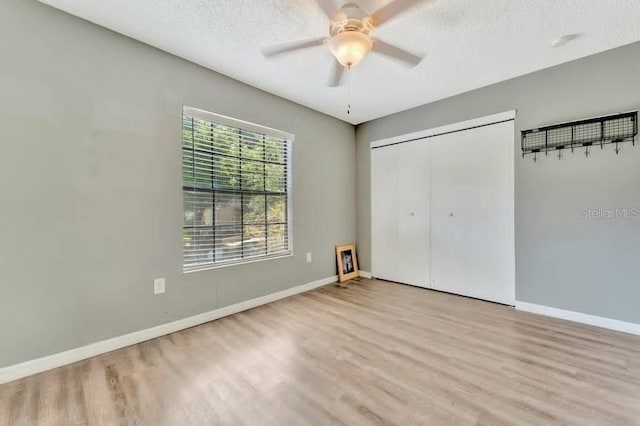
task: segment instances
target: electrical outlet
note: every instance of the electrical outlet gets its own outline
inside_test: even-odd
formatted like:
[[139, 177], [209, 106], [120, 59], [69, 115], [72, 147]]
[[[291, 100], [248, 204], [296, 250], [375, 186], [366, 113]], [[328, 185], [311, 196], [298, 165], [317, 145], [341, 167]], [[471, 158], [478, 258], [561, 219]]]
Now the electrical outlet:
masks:
[[154, 294], [156, 295], [165, 293], [165, 280], [164, 278], [154, 279]]
[[306, 253], [306, 261], [307, 263], [311, 263], [312, 261], [312, 254], [313, 253], [310, 252]]

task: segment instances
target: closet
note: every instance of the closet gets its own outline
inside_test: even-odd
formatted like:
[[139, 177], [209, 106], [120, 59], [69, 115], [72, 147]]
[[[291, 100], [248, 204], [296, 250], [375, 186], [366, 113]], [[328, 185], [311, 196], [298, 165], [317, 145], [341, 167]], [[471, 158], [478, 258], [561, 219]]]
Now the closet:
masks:
[[371, 195], [372, 199], [372, 274], [377, 278], [513, 305], [515, 301], [514, 207], [514, 112], [510, 112], [372, 143]]

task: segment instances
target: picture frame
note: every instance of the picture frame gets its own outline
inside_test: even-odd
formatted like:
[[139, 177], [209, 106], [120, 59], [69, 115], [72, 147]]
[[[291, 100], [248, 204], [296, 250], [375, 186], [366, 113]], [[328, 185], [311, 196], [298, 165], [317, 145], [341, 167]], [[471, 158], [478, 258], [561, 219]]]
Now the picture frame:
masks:
[[336, 255], [338, 270], [339, 281], [340, 283], [359, 277], [359, 273], [355, 243], [340, 244], [336, 246]]

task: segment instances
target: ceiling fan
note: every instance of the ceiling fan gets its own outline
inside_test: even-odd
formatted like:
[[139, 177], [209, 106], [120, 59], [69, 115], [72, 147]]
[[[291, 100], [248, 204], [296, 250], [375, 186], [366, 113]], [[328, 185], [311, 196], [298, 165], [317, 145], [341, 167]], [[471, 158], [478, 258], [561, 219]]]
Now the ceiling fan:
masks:
[[294, 51], [319, 46], [326, 44], [329, 50], [335, 58], [333, 62], [328, 86], [333, 87], [339, 86], [345, 69], [349, 69], [357, 66], [369, 52], [374, 52], [394, 59], [413, 67], [419, 64], [422, 58], [409, 52], [383, 41], [371, 38], [370, 32], [389, 22], [398, 15], [416, 4], [430, 0], [394, 0], [373, 13], [369, 15], [354, 3], [346, 3], [336, 13], [326, 4], [326, 0], [315, 0], [331, 21], [329, 37], [323, 37], [286, 43], [263, 48], [262, 53], [267, 58]]

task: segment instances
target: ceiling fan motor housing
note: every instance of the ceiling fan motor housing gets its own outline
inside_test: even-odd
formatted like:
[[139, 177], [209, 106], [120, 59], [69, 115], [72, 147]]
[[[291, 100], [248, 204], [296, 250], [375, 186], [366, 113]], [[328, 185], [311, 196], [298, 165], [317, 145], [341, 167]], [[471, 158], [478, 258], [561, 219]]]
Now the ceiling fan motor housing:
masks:
[[328, 42], [328, 48], [342, 66], [349, 68], [356, 66], [370, 52], [373, 47], [373, 42], [369, 36], [369, 32], [374, 29], [371, 18], [361, 9], [356, 5], [352, 3], [347, 3], [342, 7], [340, 12], [335, 17], [331, 24], [330, 31], [331, 37]]
[[361, 9], [356, 5], [352, 3], [347, 3], [342, 7], [340, 12], [335, 16], [331, 23], [330, 30], [331, 36], [347, 31], [355, 31], [367, 34], [375, 28], [371, 18]]

